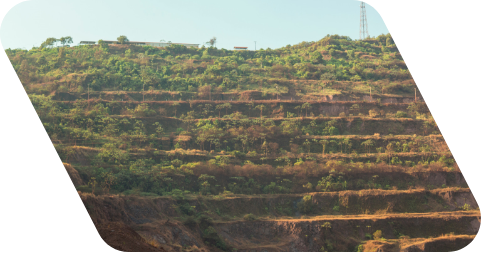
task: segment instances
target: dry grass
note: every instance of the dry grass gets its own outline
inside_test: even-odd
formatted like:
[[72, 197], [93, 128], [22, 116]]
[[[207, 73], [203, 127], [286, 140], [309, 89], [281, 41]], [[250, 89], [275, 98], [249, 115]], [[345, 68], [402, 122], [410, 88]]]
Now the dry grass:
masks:
[[[444, 220], [455, 219], [463, 217], [470, 217], [477, 218], [480, 214], [478, 209], [474, 211], [460, 211], [442, 212], [420, 213], [400, 213], [378, 214], [367, 214], [345, 215], [333, 215], [311, 216], [303, 216], [298, 219], [292, 219], [292, 217], [262, 217], [257, 220], [265, 222], [296, 222], [309, 221], [322, 222], [326, 221], [347, 220], [378, 220], [403, 219], [437, 219]], [[234, 223], [245, 222], [242, 218], [239, 217], [230, 221], [220, 221], [217, 223]]]
[[[199, 99], [191, 100], [147, 101], [126, 100], [122, 101], [115, 101], [96, 98], [90, 98], [95, 103], [103, 103], [114, 102], [122, 104], [138, 104], [142, 103], [153, 104], [165, 104], [169, 105], [176, 102], [183, 104], [222, 104], [228, 102], [232, 104], [245, 104], [253, 102], [257, 105], [260, 104], [275, 104], [279, 103], [286, 104], [303, 104], [308, 102], [312, 105], [318, 104], [322, 105], [337, 104], [351, 105], [354, 104], [378, 104], [378, 102], [371, 102], [362, 100], [356, 101], [325, 101], [318, 97], [306, 97], [306, 99], [292, 100], [282, 100], [280, 99], [264, 100], [205, 100]], [[99, 92], [90, 92], [91, 95], [101, 94], [110, 95], [142, 95], [142, 92], [111, 91], [103, 91]], [[157, 91], [146, 91], [144, 95], [160, 95], [167, 94], [171, 96], [179, 94], [175, 92]], [[72, 101], [57, 101], [55, 102], [68, 104], [78, 102], [74, 100]], [[405, 98], [401, 97], [385, 95], [381, 97], [392, 98]], [[395, 104], [398, 105], [409, 105], [409, 103], [389, 103], [389, 105]], [[236, 93], [225, 92], [221, 94], [227, 95]], [[79, 93], [69, 92], [71, 94], [85, 94], [86, 92]], [[217, 94], [212, 93], [212, 95], [220, 95], [221, 93]], [[411, 96], [406, 96], [406, 98], [411, 98]], [[275, 93], [270, 94], [275, 96]], [[181, 92], [184, 93], [188, 92]]]
[[393, 140], [410, 140], [422, 138], [426, 140], [431, 140], [437, 138], [443, 138], [443, 136], [441, 135], [418, 136], [412, 135], [387, 135], [381, 136], [377, 134], [373, 134], [375, 135], [340, 135], [324, 136], [312, 135], [306, 136], [308, 135], [302, 135], [301, 138], [310, 139], [327, 139], [325, 140], [334, 139], [341, 139], [362, 140], [374, 139]]
[[444, 240], [467, 239], [472, 240], [477, 236], [475, 235], [455, 235], [451, 233], [452, 234], [444, 234], [438, 237], [426, 239], [427, 238], [400, 238], [399, 241], [400, 246], [401, 250], [412, 246], [420, 246], [422, 249], [422, 245], [427, 243], [440, 241]]
[[162, 245], [159, 242], [150, 236], [146, 235], [141, 235], [145, 240], [148, 244], [154, 247], [158, 248]]
[[199, 162], [191, 169], [195, 175], [208, 174], [218, 176], [228, 176], [232, 177], [237, 176], [247, 177], [260, 176], [285, 176], [294, 175], [300, 177], [318, 177], [328, 174], [332, 171], [338, 173], [342, 172], [350, 175], [368, 173], [374, 173], [378, 174], [389, 173], [404, 173], [408, 174], [417, 173], [454, 172], [447, 167], [443, 167], [444, 165], [438, 163], [434, 163], [426, 166], [422, 165], [417, 165], [413, 167], [409, 167], [397, 165], [389, 165], [385, 163], [373, 164], [366, 164], [361, 162], [355, 163], [345, 163], [335, 160], [329, 160], [325, 163], [319, 163], [311, 161], [307, 161], [300, 165], [287, 166], [281, 167], [274, 167], [268, 164], [264, 164], [258, 165], [254, 164], [234, 165], [230, 164], [226, 165], [220, 165], [210, 164], [206, 162]]

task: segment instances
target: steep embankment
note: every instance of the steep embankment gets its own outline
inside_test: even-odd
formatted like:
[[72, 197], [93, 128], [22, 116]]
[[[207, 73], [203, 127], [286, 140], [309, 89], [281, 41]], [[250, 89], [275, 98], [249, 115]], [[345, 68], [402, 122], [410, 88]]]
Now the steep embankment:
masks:
[[[105, 226], [114, 222], [120, 223], [133, 229], [154, 247], [170, 250], [200, 249], [215, 250], [220, 245], [226, 249], [236, 249], [242, 251], [317, 251], [321, 249], [340, 251], [352, 251], [377, 230], [382, 230], [384, 238], [395, 240], [401, 236], [408, 236], [412, 238], [438, 237], [449, 233], [475, 235], [478, 231], [480, 222], [479, 211], [460, 211], [466, 204], [473, 208], [478, 207], [469, 189], [436, 189], [438, 190], [385, 191], [381, 190], [361, 191], [349, 191], [334, 193], [313, 193], [309, 209], [298, 203], [303, 202], [303, 195], [289, 195], [227, 196], [223, 199], [208, 197], [198, 197], [192, 196], [175, 199], [167, 197], [111, 196], [96, 196], [91, 194], [79, 193], [90, 215], [97, 226]], [[252, 218], [243, 216], [250, 213]], [[188, 218], [187, 214], [197, 218]], [[216, 239], [212, 242], [212, 233]], [[209, 236], [206, 231], [212, 231]], [[332, 207], [338, 205], [334, 211]], [[185, 210], [186, 206], [192, 210]]]
[[352, 251], [367, 234], [381, 229], [385, 238], [397, 238], [398, 233], [415, 238], [420, 237], [442, 236], [446, 230], [458, 234], [476, 234], [479, 229], [479, 212], [449, 212], [445, 213], [412, 214], [364, 215], [329, 217], [315, 217], [311, 219], [258, 221], [244, 222], [229, 222], [217, 224], [218, 233], [229, 243], [240, 250], [260, 250], [254, 244], [266, 245], [266, 242], [277, 242], [277, 250], [284, 251], [317, 251], [330, 240], [334, 251]]
[[104, 223], [96, 226], [99, 234], [104, 241], [113, 248], [121, 251], [134, 252], [132, 251], [141, 252], [146, 252], [167, 251], [159, 245], [152, 244], [142, 237], [135, 231], [131, 228], [121, 222], [110, 222], [108, 223]]
[[75, 187], [77, 187], [81, 185], [84, 185], [84, 183], [77, 170], [70, 165], [72, 164], [67, 163], [63, 163], [64, 166], [71, 180]]

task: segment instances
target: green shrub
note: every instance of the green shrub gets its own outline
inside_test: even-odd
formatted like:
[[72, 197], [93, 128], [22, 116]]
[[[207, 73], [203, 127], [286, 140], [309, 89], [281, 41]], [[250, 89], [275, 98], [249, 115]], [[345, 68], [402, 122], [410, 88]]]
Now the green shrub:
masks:
[[398, 165], [402, 165], [402, 161], [397, 157], [393, 157], [391, 160], [391, 164], [396, 165], [396, 164]]
[[184, 193], [182, 190], [178, 189], [174, 189], [170, 192], [169, 196], [170, 195], [176, 200], [183, 200], [185, 198]]
[[363, 245], [360, 245], [356, 246], [355, 250], [356, 248], [356, 252], [363, 252], [364, 250], [364, 249]]
[[246, 157], [246, 154], [242, 152], [235, 150], [231, 152], [230, 153], [230, 154], [237, 158], [241, 158], [241, 159]]
[[407, 118], [408, 116], [406, 112], [402, 111], [397, 111], [397, 113], [395, 115], [396, 118]]
[[326, 249], [328, 252], [332, 252], [334, 250], [334, 246], [330, 240], [328, 240], [330, 239], [326, 240], [326, 244], [324, 245], [326, 245]]
[[305, 162], [301, 159], [303, 158], [298, 158], [297, 162], [293, 165], [295, 165], [298, 166], [303, 164]]
[[204, 231], [203, 230], [202, 237], [204, 241], [207, 245], [211, 245], [215, 246], [224, 251], [230, 251], [230, 247], [226, 245], [226, 244], [219, 236], [216, 230], [212, 226], [208, 226]]
[[141, 103], [143, 104], [139, 104], [134, 110], [130, 109], [127, 109], [130, 114], [137, 117], [149, 117], [155, 115], [156, 113], [154, 110], [150, 109], [149, 110], [149, 105], [145, 103]]
[[210, 217], [204, 214], [203, 214], [199, 216], [198, 220], [201, 227], [205, 227], [212, 226], [213, 224], [213, 219]]
[[373, 233], [373, 236], [375, 240], [378, 240], [382, 238], [382, 232], [381, 230], [377, 230], [377, 231]]
[[368, 240], [372, 240], [373, 238], [371, 234], [369, 233], [365, 233], [365, 238]]
[[254, 215], [250, 213], [251, 214], [248, 214], [244, 215], [243, 219], [247, 221], [253, 221], [257, 219], [258, 218]]
[[179, 206], [180, 209], [183, 214], [189, 215], [193, 215], [195, 212], [195, 206], [191, 206], [188, 202], [186, 202], [180, 205]]
[[377, 110], [369, 110], [369, 116], [373, 118], [377, 117], [379, 114]]
[[187, 217], [183, 223], [186, 226], [190, 228], [195, 228], [193, 227], [197, 226], [198, 222], [191, 216]]
[[302, 199], [297, 205], [298, 208], [300, 212], [304, 213], [302, 214], [307, 214], [311, 212], [312, 212], [313, 206], [312, 200], [312, 196], [310, 195], [305, 195]]

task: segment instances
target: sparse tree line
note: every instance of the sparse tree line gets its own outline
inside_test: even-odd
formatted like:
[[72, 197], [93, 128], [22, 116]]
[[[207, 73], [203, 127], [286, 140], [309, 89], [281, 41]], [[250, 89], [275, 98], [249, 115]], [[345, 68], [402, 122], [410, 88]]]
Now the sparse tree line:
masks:
[[[209, 42], [210, 47], [190, 48], [180, 45], [172, 45], [166, 48], [128, 45], [121, 47], [109, 46], [101, 42], [97, 45], [76, 46], [64, 49], [52, 47], [58, 42], [65, 46], [74, 42], [69, 36], [58, 39], [48, 38], [40, 47], [29, 50], [7, 49], [6, 52], [19, 76], [27, 89], [32, 86], [33, 92], [44, 93], [55, 90], [84, 93], [88, 83], [94, 91], [106, 90], [133, 91], [159, 90], [185, 92], [201, 92], [202, 87], [209, 86], [216, 91], [225, 92], [235, 90], [248, 90], [275, 91], [279, 85], [290, 80], [319, 80], [317, 84], [298, 87], [305, 92], [322, 92], [328, 90], [339, 90], [348, 91], [352, 90], [352, 85], [332, 85], [338, 81], [359, 82], [366, 87], [371, 87], [375, 93], [391, 93], [410, 94], [414, 93], [414, 84], [408, 70], [397, 52], [389, 52], [388, 48], [396, 46], [387, 42], [391, 36], [380, 36], [371, 43], [363, 41], [353, 41], [345, 37], [332, 35], [317, 42], [302, 43], [274, 50], [272, 49], [242, 52], [215, 48], [215, 39]], [[120, 35], [118, 44], [126, 44], [129, 40]], [[371, 55], [374, 57], [361, 57], [364, 55]], [[44, 83], [38, 87], [34, 83]]]
[[[455, 180], [447, 180], [445, 185], [430, 185], [411, 172], [434, 171], [444, 173], [452, 172], [454, 161], [443, 156], [426, 164], [414, 165], [407, 174], [406, 167], [398, 164], [389, 165], [384, 162], [378, 163], [346, 163], [339, 161], [329, 161], [325, 163], [318, 163], [310, 161], [301, 161], [294, 164], [275, 167], [267, 164], [261, 165], [250, 164], [238, 165], [233, 165], [219, 159], [213, 159], [207, 162], [200, 162], [188, 163], [178, 159], [157, 163], [151, 159], [137, 159], [123, 165], [111, 166], [104, 164], [98, 164], [82, 171], [82, 176], [86, 182], [94, 183], [102, 187], [103, 192], [107, 194], [111, 190], [118, 192], [125, 192], [129, 194], [132, 190], [160, 195], [170, 195], [191, 193], [206, 195], [241, 194], [277, 194], [342, 191], [347, 190], [377, 189], [388, 190], [396, 189], [401, 190], [413, 188], [417, 186], [440, 188], [442, 187], [457, 186]], [[87, 184], [79, 189], [87, 191], [96, 189]], [[397, 173], [398, 177], [393, 178], [390, 173]]]
[[[300, 101], [296, 103], [284, 103], [281, 101], [247, 101], [232, 103], [224, 101], [213, 101], [210, 103], [199, 100], [158, 102], [134, 102], [128, 101], [124, 102], [113, 100], [112, 101], [96, 99], [89, 101], [81, 99], [72, 102], [66, 102], [61, 106], [66, 110], [79, 104], [88, 104], [99, 107], [106, 108], [108, 115], [129, 115], [137, 117], [162, 117], [177, 118], [182, 120], [186, 117], [192, 117], [192, 119], [203, 119], [242, 120], [256, 118], [268, 118], [277, 120], [287, 118], [293, 119], [298, 118], [302, 120], [312, 120], [324, 118], [341, 118], [352, 120], [355, 118], [374, 119], [418, 119], [427, 120], [435, 126], [432, 116], [424, 103], [415, 103], [391, 106], [379, 104], [367, 103], [360, 105], [356, 103], [352, 105], [347, 104], [340, 107], [337, 104], [321, 103], [314, 101], [308, 102]], [[335, 108], [334, 112], [330, 109]]]
[[[261, 106], [253, 107], [258, 110], [256, 118], [248, 118], [237, 111], [229, 115], [230, 103], [218, 104], [215, 109], [211, 104], [200, 104], [197, 109], [181, 115], [178, 120], [158, 121], [159, 118], [149, 118], [157, 113], [144, 103], [139, 104], [133, 109], [123, 109], [125, 114], [133, 115], [133, 117], [119, 117], [109, 116], [109, 112], [121, 105], [117, 103], [109, 103], [105, 105], [100, 103], [90, 105], [85, 101], [79, 101], [70, 105], [54, 102], [49, 97], [34, 95], [29, 95], [51, 138], [74, 144], [89, 143], [104, 139], [116, 139], [121, 143], [126, 142], [131, 146], [138, 148], [161, 149], [168, 150], [180, 147], [187, 149], [196, 149], [220, 152], [239, 151], [245, 154], [253, 154], [276, 155], [283, 150], [301, 149], [306, 153], [316, 152], [325, 154], [330, 152], [351, 153], [379, 153], [369, 139], [360, 144], [358, 140], [352, 149], [353, 140], [327, 140], [314, 138], [318, 136], [334, 136], [339, 135], [347, 131], [345, 119], [316, 118], [301, 120], [297, 118], [287, 118], [275, 121], [270, 118], [263, 118], [261, 112], [266, 108]], [[395, 144], [397, 152], [417, 152], [419, 148], [416, 141], [408, 143], [404, 140]], [[434, 121], [423, 121], [424, 133], [430, 134], [437, 130]], [[223, 118], [198, 119], [199, 115], [204, 116], [210, 113], [219, 116], [224, 113]], [[350, 122], [352, 130], [360, 128], [364, 122], [360, 120]], [[162, 137], [167, 137], [171, 140], [178, 139], [178, 141], [166, 144], [162, 141]], [[172, 103], [173, 111], [175, 117], [177, 105]], [[425, 142], [423, 136], [416, 139]], [[338, 144], [331, 145], [334, 141]], [[184, 136], [183, 139], [177, 136]]]
[[56, 46], [57, 43], [59, 43], [63, 46], [66, 46], [73, 43], [73, 40], [71, 36], [68, 36], [64, 37], [59, 38], [61, 39], [52, 38], [54, 37], [47, 38], [47, 40], [43, 42], [42, 43], [40, 46], [41, 49], [45, 48], [50, 47], [50, 48]]

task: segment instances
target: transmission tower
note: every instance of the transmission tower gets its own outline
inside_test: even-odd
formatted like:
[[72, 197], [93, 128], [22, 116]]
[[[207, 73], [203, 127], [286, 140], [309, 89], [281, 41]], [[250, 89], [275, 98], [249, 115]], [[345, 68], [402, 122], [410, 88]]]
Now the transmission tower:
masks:
[[360, 40], [363, 40], [369, 37], [368, 28], [367, 17], [366, 13], [365, 4], [364, 2], [361, 2], [360, 7]]

